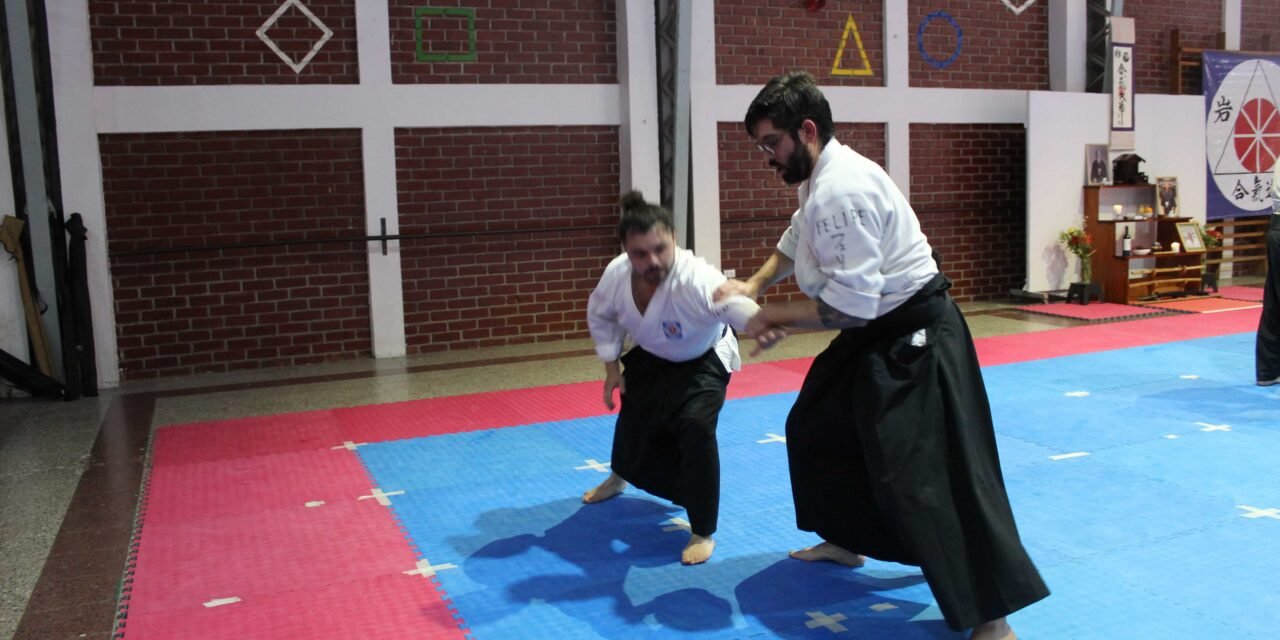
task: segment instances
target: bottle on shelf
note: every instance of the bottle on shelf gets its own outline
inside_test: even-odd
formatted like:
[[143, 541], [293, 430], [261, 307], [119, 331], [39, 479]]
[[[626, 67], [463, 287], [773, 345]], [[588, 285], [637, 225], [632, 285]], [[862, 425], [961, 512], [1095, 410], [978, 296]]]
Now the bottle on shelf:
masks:
[[1124, 234], [1122, 241], [1122, 257], [1127, 257], [1131, 255], [1132, 247], [1132, 238], [1129, 227], [1125, 225]]

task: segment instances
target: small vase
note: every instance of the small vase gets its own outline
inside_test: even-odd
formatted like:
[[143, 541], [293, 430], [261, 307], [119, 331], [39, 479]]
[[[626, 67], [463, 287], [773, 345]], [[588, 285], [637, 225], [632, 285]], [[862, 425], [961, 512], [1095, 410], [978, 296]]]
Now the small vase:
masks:
[[1214, 294], [1219, 293], [1219, 283], [1218, 278], [1220, 265], [1216, 264], [1205, 264], [1203, 270], [1201, 278], [1201, 293], [1206, 292], [1211, 290]]
[[1086, 257], [1087, 258], [1081, 258], [1081, 283], [1090, 283], [1092, 273], [1090, 259]]

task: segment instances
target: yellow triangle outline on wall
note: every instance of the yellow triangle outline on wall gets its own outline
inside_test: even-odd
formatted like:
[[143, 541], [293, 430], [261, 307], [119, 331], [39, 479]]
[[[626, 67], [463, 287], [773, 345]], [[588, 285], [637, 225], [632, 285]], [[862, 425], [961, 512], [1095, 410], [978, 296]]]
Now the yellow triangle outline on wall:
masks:
[[[830, 75], [837, 76], [870, 76], [874, 75], [858, 29], [852, 13], [850, 13], [846, 22], [840, 44], [833, 63]], [[851, 69], [841, 68], [841, 62], [851, 32], [852, 34], [863, 64], [863, 68]]]

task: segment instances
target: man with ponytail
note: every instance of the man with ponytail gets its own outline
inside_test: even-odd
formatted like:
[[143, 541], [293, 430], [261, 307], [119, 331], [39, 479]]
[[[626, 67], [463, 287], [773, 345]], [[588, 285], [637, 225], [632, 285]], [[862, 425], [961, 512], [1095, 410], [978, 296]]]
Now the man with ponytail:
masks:
[[[623, 252], [610, 262], [588, 302], [589, 330], [605, 369], [603, 396], [605, 407], [614, 409], [614, 389], [620, 392], [621, 407], [615, 427], [609, 479], [585, 493], [582, 500], [590, 505], [614, 497], [629, 484], [687, 509], [692, 536], [681, 554], [683, 564], [698, 564], [709, 560], [715, 545], [712, 535], [717, 528], [720, 478], [716, 428], [731, 372], [741, 368], [737, 339], [728, 326], [741, 330], [760, 307], [749, 298], [737, 295], [715, 303], [712, 295], [727, 278], [716, 268], [675, 244], [672, 215], [661, 206], [646, 202], [639, 191], [628, 192], [622, 199], [622, 214], [617, 233]], [[624, 353], [624, 343], [629, 336], [634, 345]]]

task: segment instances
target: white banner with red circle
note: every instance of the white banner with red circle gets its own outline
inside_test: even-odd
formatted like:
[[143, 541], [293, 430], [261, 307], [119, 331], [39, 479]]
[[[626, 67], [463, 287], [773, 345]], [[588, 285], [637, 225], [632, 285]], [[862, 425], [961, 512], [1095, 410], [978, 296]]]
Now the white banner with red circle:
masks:
[[1244, 215], [1256, 215], [1270, 212], [1273, 171], [1280, 153], [1280, 56], [1265, 56], [1212, 51], [1205, 51], [1204, 55], [1203, 75], [1206, 121], [1207, 218], [1211, 220]]

